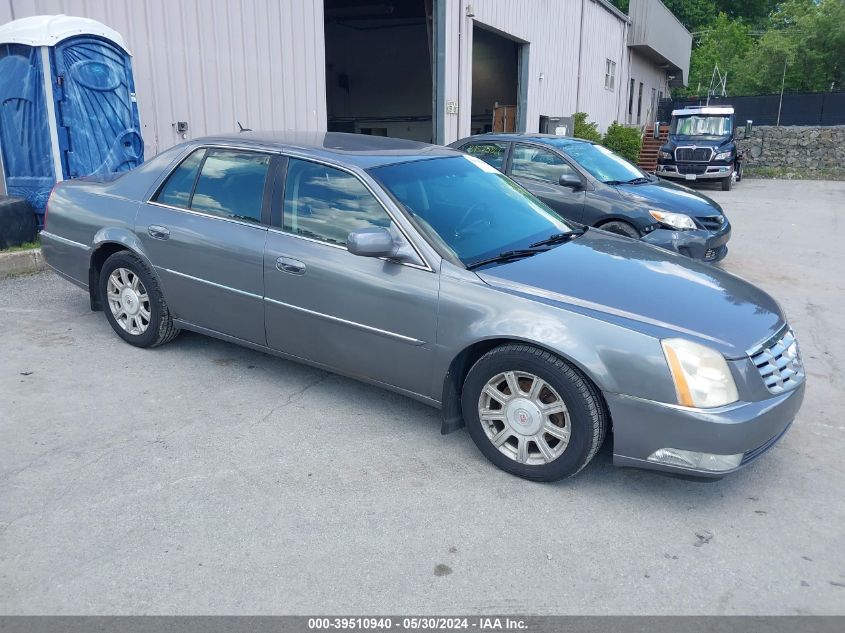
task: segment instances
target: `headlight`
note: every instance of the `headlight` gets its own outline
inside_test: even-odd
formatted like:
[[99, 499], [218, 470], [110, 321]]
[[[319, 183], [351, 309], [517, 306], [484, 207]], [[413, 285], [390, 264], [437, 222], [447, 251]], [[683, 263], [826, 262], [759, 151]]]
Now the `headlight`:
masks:
[[667, 212], [656, 210], [650, 210], [649, 213], [656, 221], [669, 227], [682, 230], [689, 229], [693, 229], [697, 228], [691, 217], [684, 214]]
[[704, 408], [719, 407], [736, 401], [738, 397], [736, 385], [725, 359], [719, 352], [699, 344], [683, 339], [674, 338], [661, 341], [665, 357], [672, 376], [679, 404], [685, 406]]
[[659, 150], [659, 158], [663, 159], [667, 159], [671, 160], [673, 157], [672, 153], [667, 151]]
[[732, 152], [733, 151], [729, 150], [724, 152], [719, 153], [714, 156], [714, 160], [718, 161], [729, 160], [731, 157]]

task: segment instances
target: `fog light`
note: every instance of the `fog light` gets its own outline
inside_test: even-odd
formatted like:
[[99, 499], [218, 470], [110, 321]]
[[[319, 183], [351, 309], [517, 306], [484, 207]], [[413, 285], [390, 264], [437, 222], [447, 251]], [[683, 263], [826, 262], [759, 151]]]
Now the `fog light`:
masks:
[[706, 453], [670, 448], [661, 448], [650, 455], [647, 460], [652, 462], [692, 469], [717, 472], [731, 470], [739, 466], [744, 454], [723, 455]]

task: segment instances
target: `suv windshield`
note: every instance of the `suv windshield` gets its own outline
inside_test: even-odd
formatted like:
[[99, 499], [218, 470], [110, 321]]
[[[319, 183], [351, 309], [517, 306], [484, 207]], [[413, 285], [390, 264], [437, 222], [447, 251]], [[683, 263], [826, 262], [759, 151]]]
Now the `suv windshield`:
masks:
[[560, 147], [576, 162], [598, 180], [604, 183], [622, 183], [637, 179], [647, 178], [646, 174], [630, 163], [610, 150], [602, 146], [589, 143], [576, 143], [568, 142]]
[[421, 230], [433, 243], [450, 252], [466, 266], [507, 251], [525, 248], [538, 241], [571, 229], [560, 217], [516, 183], [479, 159], [468, 155], [408, 162], [371, 169], [371, 173], [408, 212]]
[[730, 116], [708, 116], [690, 115], [692, 116], [673, 117], [670, 126], [669, 134], [687, 136], [726, 136], [731, 134], [731, 120]]

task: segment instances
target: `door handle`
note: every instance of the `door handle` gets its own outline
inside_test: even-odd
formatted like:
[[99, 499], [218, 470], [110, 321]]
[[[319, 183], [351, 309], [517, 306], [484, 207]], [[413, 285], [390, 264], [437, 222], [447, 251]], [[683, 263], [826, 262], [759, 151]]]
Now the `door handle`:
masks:
[[170, 235], [170, 231], [165, 227], [157, 225], [152, 225], [148, 227], [148, 234], [154, 239], [161, 240], [165, 240], [169, 239]]
[[304, 263], [298, 260], [283, 256], [276, 259], [276, 268], [281, 272], [297, 275], [303, 275], [306, 271], [306, 267]]

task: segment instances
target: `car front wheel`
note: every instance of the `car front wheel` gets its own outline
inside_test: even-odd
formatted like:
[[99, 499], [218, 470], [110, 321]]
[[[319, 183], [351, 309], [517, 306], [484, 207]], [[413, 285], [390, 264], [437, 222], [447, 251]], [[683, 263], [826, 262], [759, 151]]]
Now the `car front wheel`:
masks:
[[157, 281], [141, 258], [125, 250], [111, 255], [104, 263], [99, 275], [101, 304], [108, 320], [115, 332], [128, 343], [140, 347], [154, 347], [172, 340], [178, 333]]
[[493, 349], [476, 362], [467, 375], [462, 394], [463, 415], [470, 435], [481, 452], [499, 468], [521, 477], [538, 481], [553, 481], [575, 475], [589, 463], [603, 442], [607, 424], [607, 417], [596, 388], [567, 362], [548, 352], [529, 345], [511, 344]]

